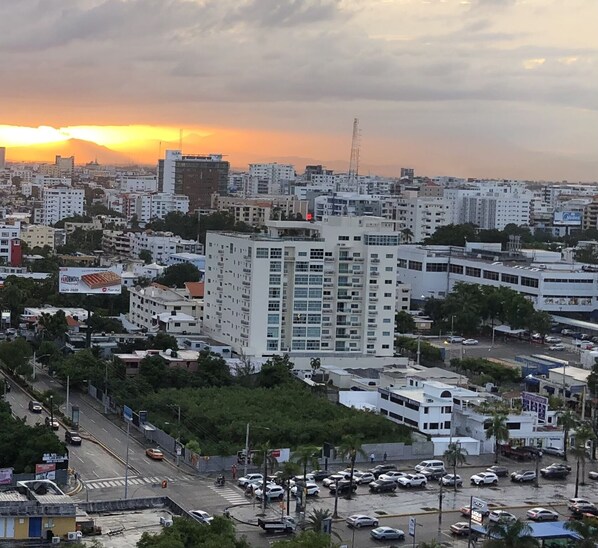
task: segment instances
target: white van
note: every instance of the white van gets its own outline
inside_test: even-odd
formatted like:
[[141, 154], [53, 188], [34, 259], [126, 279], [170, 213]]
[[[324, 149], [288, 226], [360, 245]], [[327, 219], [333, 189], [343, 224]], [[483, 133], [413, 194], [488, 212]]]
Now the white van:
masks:
[[445, 467], [444, 462], [440, 460], [424, 460], [414, 467], [416, 471], [421, 472], [425, 470], [434, 471], [444, 471]]

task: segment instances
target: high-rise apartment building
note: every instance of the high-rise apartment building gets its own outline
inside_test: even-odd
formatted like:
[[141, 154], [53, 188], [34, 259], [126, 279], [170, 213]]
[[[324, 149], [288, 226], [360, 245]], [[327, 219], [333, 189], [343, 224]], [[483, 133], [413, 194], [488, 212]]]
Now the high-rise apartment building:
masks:
[[217, 192], [223, 195], [227, 194], [227, 190], [229, 167], [229, 162], [222, 160], [222, 155], [217, 154], [207, 155], [183, 155], [181, 151], [175, 150], [167, 150], [164, 159], [159, 159], [158, 172], [158, 191], [167, 194], [182, 194], [188, 196], [190, 210], [201, 208], [209, 208], [212, 194]]
[[207, 234], [204, 326], [207, 333], [248, 356], [270, 355], [284, 352], [297, 355], [357, 355], [393, 356], [397, 257], [396, 251], [400, 236], [396, 231], [394, 222], [375, 217], [329, 217], [318, 223], [295, 221], [273, 221], [268, 223], [269, 234], [211, 233]]
[[5, 169], [6, 165], [6, 148], [4, 147], [0, 147], [0, 170], [1, 170]]
[[65, 218], [77, 215], [83, 215], [84, 209], [84, 189], [64, 188], [47, 188], [43, 189], [42, 198], [42, 209], [41, 224], [52, 225]]

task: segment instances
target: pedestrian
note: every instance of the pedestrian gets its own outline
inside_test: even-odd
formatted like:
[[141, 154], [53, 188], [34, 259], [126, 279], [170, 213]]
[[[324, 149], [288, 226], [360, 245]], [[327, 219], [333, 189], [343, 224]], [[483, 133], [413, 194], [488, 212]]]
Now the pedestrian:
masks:
[[234, 480], [236, 480], [237, 468], [236, 464], [233, 463], [232, 468], [231, 466], [232, 478]]
[[386, 463], [387, 459], [387, 454], [385, 451], [383, 457], [383, 462]]
[[370, 456], [370, 459], [371, 463], [374, 463], [375, 458], [375, 454], [372, 452]]

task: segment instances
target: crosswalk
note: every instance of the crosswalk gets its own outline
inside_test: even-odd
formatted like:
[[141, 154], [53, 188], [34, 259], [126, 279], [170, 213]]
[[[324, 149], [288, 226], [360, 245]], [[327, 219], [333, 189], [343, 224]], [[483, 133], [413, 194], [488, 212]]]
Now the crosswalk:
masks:
[[[116, 478], [109, 478], [90, 481], [84, 481], [85, 487], [90, 490], [95, 489], [100, 489], [120, 487], [125, 485], [125, 477], [118, 477]], [[143, 485], [160, 484], [164, 480], [170, 482], [174, 481], [173, 478], [157, 477], [143, 477], [133, 476], [128, 478], [128, 485]]]
[[237, 504], [246, 503], [248, 500], [243, 494], [238, 491], [226, 486], [222, 487], [210, 486], [210, 489], [225, 499], [232, 504]]

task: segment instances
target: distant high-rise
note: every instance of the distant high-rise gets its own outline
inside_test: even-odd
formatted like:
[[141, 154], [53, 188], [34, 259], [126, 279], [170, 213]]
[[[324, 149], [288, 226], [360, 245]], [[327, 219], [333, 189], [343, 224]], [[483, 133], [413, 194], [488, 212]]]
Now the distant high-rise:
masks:
[[189, 197], [189, 207], [191, 211], [200, 208], [210, 208], [211, 202], [211, 195], [216, 192], [226, 196], [228, 182], [229, 162], [222, 160], [222, 155], [217, 154], [205, 155], [184, 155], [178, 150], [166, 150], [164, 159], [160, 159], [158, 165], [158, 190], [166, 194], [182, 194]]
[[6, 148], [4, 147], [0, 147], [0, 170], [5, 168], [6, 158]]
[[405, 178], [410, 180], [408, 181], [413, 181], [414, 177], [414, 169], [412, 168], [401, 168], [400, 175], [401, 179]]

